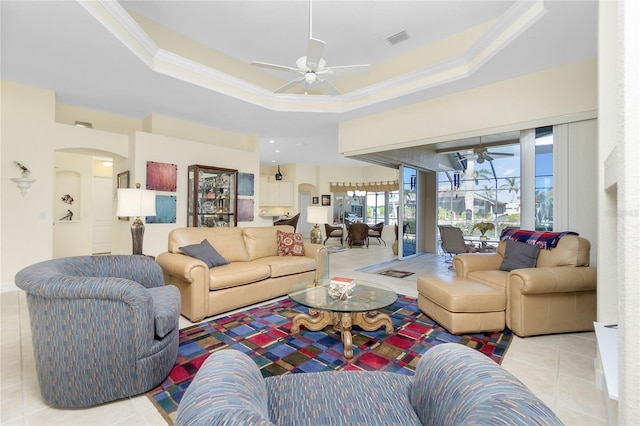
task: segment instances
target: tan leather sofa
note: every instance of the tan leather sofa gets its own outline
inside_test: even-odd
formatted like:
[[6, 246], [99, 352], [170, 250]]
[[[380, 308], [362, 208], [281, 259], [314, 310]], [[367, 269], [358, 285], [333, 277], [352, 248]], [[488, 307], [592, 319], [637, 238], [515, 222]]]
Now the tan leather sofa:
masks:
[[504, 289], [506, 293], [506, 326], [519, 336], [524, 336], [593, 330], [593, 322], [596, 318], [596, 267], [589, 267], [590, 251], [590, 242], [584, 238], [574, 235], [564, 235], [554, 249], [540, 251], [534, 268], [517, 269], [510, 272], [499, 270], [505, 251], [505, 241], [501, 241], [495, 254], [460, 254], [454, 257], [453, 264], [458, 276], [498, 289]]
[[[277, 247], [277, 230], [293, 233], [293, 227], [288, 225], [263, 227], [230, 227], [177, 228], [171, 231], [168, 238], [168, 251], [159, 255], [156, 260], [163, 269], [165, 284], [175, 285], [180, 290], [182, 301], [181, 314], [194, 322], [210, 316], [253, 304], [287, 294], [294, 284], [313, 280], [322, 277], [326, 250], [322, 245], [305, 243], [305, 256], [278, 256]], [[180, 247], [199, 243], [205, 238], [230, 264], [211, 268], [202, 261], [184, 254], [180, 251]]]

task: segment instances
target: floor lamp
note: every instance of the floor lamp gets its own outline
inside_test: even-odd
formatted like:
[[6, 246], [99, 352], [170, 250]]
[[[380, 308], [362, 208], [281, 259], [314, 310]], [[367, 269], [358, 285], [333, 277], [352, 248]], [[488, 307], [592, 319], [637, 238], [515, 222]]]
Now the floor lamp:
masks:
[[322, 233], [319, 224], [324, 224], [328, 223], [327, 217], [328, 215], [328, 207], [313, 206], [309, 206], [307, 209], [307, 222], [314, 225], [310, 233], [310, 242], [314, 244], [318, 244], [322, 243]]
[[138, 182], [135, 188], [122, 188], [117, 190], [117, 196], [118, 200], [117, 207], [117, 216], [133, 216], [135, 218], [131, 226], [131, 230], [134, 255], [143, 255], [143, 246], [144, 224], [140, 218], [142, 216], [156, 216], [156, 195], [155, 191], [142, 190]]

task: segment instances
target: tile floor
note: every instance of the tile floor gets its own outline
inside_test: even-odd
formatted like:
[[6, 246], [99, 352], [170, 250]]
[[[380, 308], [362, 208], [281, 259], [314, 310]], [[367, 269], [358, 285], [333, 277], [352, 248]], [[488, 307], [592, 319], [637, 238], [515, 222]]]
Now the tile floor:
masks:
[[[41, 400], [35, 371], [28, 314], [25, 295], [22, 291], [9, 291], [0, 294], [1, 349], [0, 354], [0, 425], [166, 425], [165, 421], [144, 394], [92, 408], [68, 410], [52, 408], [44, 404]], [[608, 425], [603, 393], [595, 387], [594, 359], [596, 355], [596, 345], [594, 333], [575, 333], [571, 334], [534, 337], [523, 339], [515, 337], [502, 363], [503, 367], [513, 373], [553, 409], [567, 425]], [[376, 282], [389, 286], [399, 293], [417, 297], [416, 282], [418, 276], [452, 274], [441, 256], [424, 256], [424, 270], [403, 279], [355, 271], [360, 268], [373, 264], [393, 260], [391, 248], [374, 242], [367, 248], [354, 248], [330, 255], [330, 273], [365, 279], [376, 277]], [[180, 328], [192, 325], [189, 321], [181, 317]]]

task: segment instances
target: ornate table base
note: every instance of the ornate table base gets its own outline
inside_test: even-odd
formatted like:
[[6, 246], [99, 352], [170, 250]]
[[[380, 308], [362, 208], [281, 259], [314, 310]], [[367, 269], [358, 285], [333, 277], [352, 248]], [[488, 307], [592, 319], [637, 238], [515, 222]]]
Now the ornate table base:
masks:
[[307, 329], [313, 331], [318, 331], [323, 329], [328, 325], [332, 324], [335, 330], [341, 332], [341, 336], [344, 348], [344, 354], [345, 358], [349, 359], [353, 357], [353, 350], [351, 329], [353, 325], [357, 325], [367, 331], [374, 331], [385, 325], [386, 331], [389, 334], [393, 332], [393, 325], [391, 319], [387, 314], [379, 313], [377, 311], [365, 312], [332, 312], [309, 309], [309, 314], [301, 313], [295, 316], [292, 323], [291, 332], [294, 334], [298, 333], [302, 324]]

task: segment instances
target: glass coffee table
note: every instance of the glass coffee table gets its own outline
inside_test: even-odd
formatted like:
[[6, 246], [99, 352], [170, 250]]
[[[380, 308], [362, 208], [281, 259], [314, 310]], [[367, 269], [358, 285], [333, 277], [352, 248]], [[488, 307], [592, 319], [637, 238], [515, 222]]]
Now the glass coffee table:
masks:
[[312, 331], [320, 331], [328, 325], [333, 325], [334, 329], [341, 332], [345, 358], [349, 359], [353, 357], [353, 350], [351, 329], [354, 324], [367, 331], [373, 331], [385, 325], [385, 331], [389, 334], [393, 332], [393, 323], [387, 314], [377, 312], [377, 310], [393, 304], [397, 299], [397, 293], [379, 284], [361, 280], [355, 280], [356, 284], [352, 294], [347, 298], [332, 297], [329, 293], [330, 279], [324, 279], [317, 282], [307, 282], [298, 285], [287, 295], [294, 301], [309, 308], [309, 314], [301, 313], [293, 318], [291, 333], [295, 334], [299, 332], [301, 325]]

